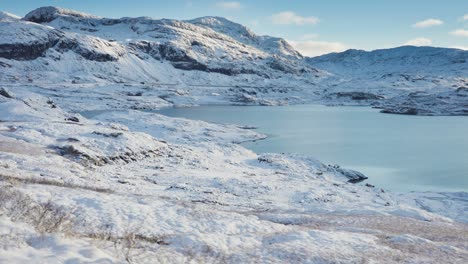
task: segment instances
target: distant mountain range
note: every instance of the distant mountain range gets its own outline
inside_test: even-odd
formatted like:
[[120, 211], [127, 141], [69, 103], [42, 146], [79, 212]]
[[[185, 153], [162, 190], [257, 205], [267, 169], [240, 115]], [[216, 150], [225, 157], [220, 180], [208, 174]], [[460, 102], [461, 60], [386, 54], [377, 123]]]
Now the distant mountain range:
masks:
[[[399, 98], [415, 92], [439, 96], [440, 92], [450, 97], [456, 96], [458, 105], [461, 90], [468, 89], [468, 51], [445, 48], [407, 46], [373, 51], [351, 50], [312, 58], [304, 57], [284, 39], [268, 36], [259, 36], [244, 26], [220, 17], [204, 17], [185, 21], [144, 17], [131, 18], [127, 17], [117, 19], [105, 18], [56, 7], [42, 7], [32, 11], [22, 18], [4, 12], [0, 13], [0, 81], [4, 83], [20, 82], [31, 83], [152, 83], [163, 84], [266, 87], [285, 86], [304, 90], [290, 95], [333, 103], [373, 104], [383, 107], [388, 101], [382, 104], [381, 99]], [[461, 106], [457, 105], [456, 115], [463, 113], [465, 101], [461, 99]], [[364, 93], [364, 97], [356, 97], [356, 92]], [[443, 114], [440, 109], [432, 114]], [[391, 101], [401, 104], [401, 99]]]

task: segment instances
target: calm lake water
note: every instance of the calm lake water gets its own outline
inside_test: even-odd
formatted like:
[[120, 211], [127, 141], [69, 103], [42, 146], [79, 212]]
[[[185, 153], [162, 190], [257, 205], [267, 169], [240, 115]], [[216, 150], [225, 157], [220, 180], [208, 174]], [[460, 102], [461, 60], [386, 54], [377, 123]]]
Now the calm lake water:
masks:
[[252, 106], [205, 106], [190, 108], [168, 108], [157, 112], [172, 117], [181, 117], [220, 123], [229, 123], [259, 127], [257, 131], [268, 135], [269, 139], [243, 144], [257, 153], [272, 152], [300, 153], [310, 155], [328, 164], [336, 164], [362, 172], [370, 178], [366, 182], [395, 191], [468, 191], [468, 117], [428, 117], [382, 114], [377, 110], [366, 107], [330, 107], [315, 105], [297, 105], [278, 107]]

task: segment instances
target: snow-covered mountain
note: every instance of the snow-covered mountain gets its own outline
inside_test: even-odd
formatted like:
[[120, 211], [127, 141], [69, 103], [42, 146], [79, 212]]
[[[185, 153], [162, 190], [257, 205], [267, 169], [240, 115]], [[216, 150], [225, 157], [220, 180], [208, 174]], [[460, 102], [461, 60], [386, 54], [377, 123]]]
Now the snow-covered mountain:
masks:
[[[392, 113], [436, 115], [440, 114], [467, 115], [468, 111], [466, 93], [468, 89], [468, 51], [448, 48], [403, 46], [397, 48], [377, 50], [369, 52], [361, 50], [349, 50], [339, 53], [334, 53], [312, 58], [305, 58], [310, 65], [327, 71], [334, 76], [334, 80], [329, 82], [334, 89], [325, 97], [333, 101], [347, 99], [351, 97], [366, 97], [371, 100], [378, 99], [375, 105], [384, 108], [384, 112]], [[355, 93], [364, 92], [361, 96]]]
[[[55, 7], [43, 7], [32, 11], [22, 18], [6, 13], [0, 14], [0, 80], [4, 83], [64, 83], [104, 85], [119, 83], [130, 85], [148, 84], [173, 86], [187, 90], [177, 93], [177, 97], [187, 97], [183, 102], [193, 101], [196, 96], [206, 98], [220, 93], [226, 97], [210, 100], [255, 104], [272, 104], [316, 101], [331, 104], [347, 104], [374, 105], [396, 113], [441, 114], [465, 114], [466, 103], [459, 92], [468, 87], [468, 51], [455, 49], [408, 46], [370, 52], [355, 50], [329, 54], [313, 58], [304, 57], [283, 39], [267, 36], [259, 36], [244, 26], [220, 17], [205, 17], [184, 21], [143, 17], [106, 18]], [[456, 104], [446, 104], [435, 99], [441, 95], [449, 97]], [[416, 91], [423, 97], [408, 97]], [[210, 88], [193, 90], [193, 86]], [[435, 100], [436, 106], [430, 105]], [[394, 108], [403, 109], [397, 112]]]
[[365, 74], [376, 74], [380, 73], [385, 74], [393, 73], [424, 74], [429, 74], [449, 76], [459, 76], [468, 72], [468, 52], [459, 49], [428, 47], [402, 46], [397, 48], [375, 50], [370, 52], [362, 50], [351, 49], [344, 52], [337, 53], [333, 53], [311, 58], [306, 58], [307, 62], [320, 68], [336, 74], [348, 75]]
[[203, 17], [186, 21], [195, 25], [204, 26], [212, 29], [217, 32], [230, 36], [238, 41], [247, 45], [253, 46], [263, 51], [281, 56], [296, 58], [303, 58], [303, 56], [296, 50], [284, 39], [270, 36], [259, 36], [243, 25], [233, 22], [221, 17]]
[[[113, 19], [103, 18], [55, 7], [44, 7], [32, 11], [21, 20], [12, 16], [3, 15], [1, 19], [1, 31], [3, 38], [0, 42], [0, 55], [4, 64], [30, 74], [32, 79], [51, 78], [43, 73], [51, 75], [62, 73], [66, 76], [74, 75], [79, 78], [91, 81], [98, 79], [106, 79], [122, 81], [187, 82], [194, 79], [193, 73], [183, 77], [189, 71], [196, 71], [197, 79], [202, 83], [210, 83], [213, 78], [223, 83], [227, 76], [246, 75], [258, 81], [288, 77], [312, 79], [323, 74], [298, 59], [301, 55], [295, 51], [283, 40], [252, 35], [255, 45], [248, 45], [240, 41], [238, 34], [229, 35], [195, 23], [165, 19], [157, 20], [146, 17]], [[235, 24], [224, 19], [225, 23]]]

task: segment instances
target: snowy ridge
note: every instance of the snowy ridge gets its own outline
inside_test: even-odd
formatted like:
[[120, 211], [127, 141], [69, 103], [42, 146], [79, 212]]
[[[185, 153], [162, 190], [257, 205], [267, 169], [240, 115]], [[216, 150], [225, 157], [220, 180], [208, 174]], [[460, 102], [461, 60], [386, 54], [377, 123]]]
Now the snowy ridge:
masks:
[[403, 46], [397, 48], [377, 50], [369, 52], [360, 50], [350, 50], [340, 53], [334, 53], [306, 59], [309, 64], [329, 72], [336, 77], [330, 83], [331, 88], [323, 98], [331, 104], [371, 104], [382, 109], [386, 113], [421, 115], [468, 115], [468, 100], [464, 93], [468, 86], [468, 51], [456, 49], [428, 47]]
[[73, 11], [51, 8], [33, 10], [23, 18], [28, 21], [39, 22], [64, 31], [84, 34], [119, 42], [127, 48], [127, 53], [139, 60], [150, 60], [152, 64], [162, 60], [168, 60], [175, 68], [183, 70], [197, 70], [207, 72], [214, 72], [227, 75], [250, 74], [258, 75], [264, 78], [277, 78], [280, 76], [276, 72], [296, 75], [309, 72], [317, 73], [317, 71], [303, 63], [276, 57], [253, 46], [247, 46], [228, 35], [217, 32], [207, 27], [202, 27], [182, 21], [165, 19], [157, 20], [145, 17], [113, 19], [101, 18], [83, 14], [78, 15]]
[[269, 36], [259, 36], [243, 25], [238, 24], [221, 17], [203, 17], [186, 21], [188, 22], [197, 25], [208, 27], [217, 32], [230, 36], [240, 42], [245, 44], [254, 46], [261, 50], [281, 56], [286, 56], [301, 59], [302, 55], [283, 39]]
[[380, 74], [384, 76], [393, 73], [400, 73], [428, 75], [428, 74], [450, 76], [460, 76], [468, 71], [468, 51], [456, 49], [429, 47], [402, 46], [397, 48], [377, 50], [369, 52], [361, 50], [349, 50], [339, 53], [334, 53], [306, 59], [311, 64], [335, 74], [346, 75], [368, 74], [373, 75]]

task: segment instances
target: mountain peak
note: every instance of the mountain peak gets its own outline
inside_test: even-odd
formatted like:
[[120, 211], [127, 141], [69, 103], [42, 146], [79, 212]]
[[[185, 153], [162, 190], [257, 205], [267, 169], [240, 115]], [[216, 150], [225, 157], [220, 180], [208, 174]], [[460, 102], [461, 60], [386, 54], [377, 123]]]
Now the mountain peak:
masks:
[[245, 26], [234, 22], [222, 17], [212, 16], [207, 16], [203, 17], [197, 18], [191, 20], [185, 21], [195, 25], [208, 27], [218, 32], [225, 34], [237, 36], [241, 38], [252, 39], [256, 37], [255, 33]]
[[66, 16], [80, 18], [97, 18], [99, 17], [88, 14], [68, 9], [58, 7], [50, 6], [41, 7], [34, 10], [28, 13], [23, 19], [27, 21], [39, 23], [47, 23], [52, 21], [59, 16]]
[[302, 58], [302, 55], [297, 51], [284, 39], [268, 36], [259, 36], [245, 26], [222, 17], [212, 16], [207, 16], [185, 21], [198, 26], [202, 26], [210, 28], [215, 31], [229, 36], [242, 43], [254, 46], [262, 50], [284, 56], [288, 56], [298, 58]]

